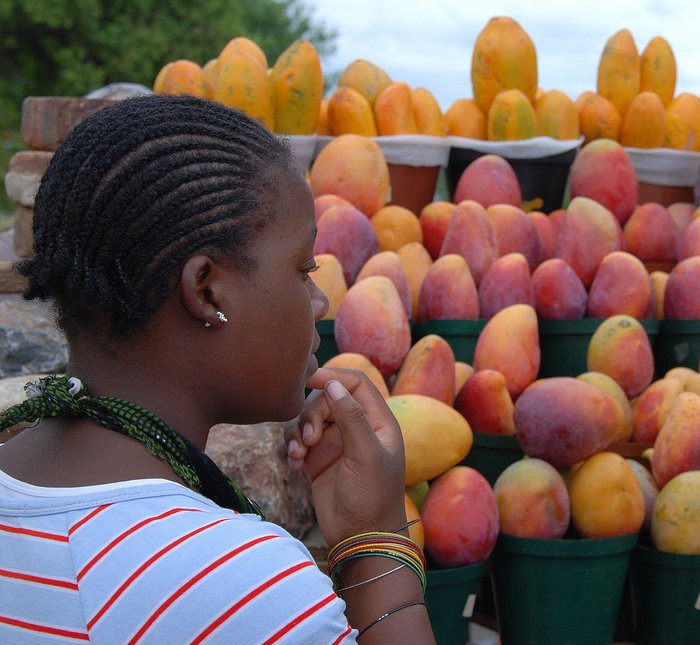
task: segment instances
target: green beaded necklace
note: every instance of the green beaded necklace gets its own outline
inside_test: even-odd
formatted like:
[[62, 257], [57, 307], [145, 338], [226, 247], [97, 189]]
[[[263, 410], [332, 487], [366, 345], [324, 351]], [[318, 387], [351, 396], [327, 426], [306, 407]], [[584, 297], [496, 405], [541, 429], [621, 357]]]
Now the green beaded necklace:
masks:
[[151, 454], [166, 461], [172, 470], [191, 488], [200, 492], [221, 506], [243, 513], [253, 513], [265, 518], [261, 508], [244, 494], [218, 467], [211, 459], [157, 416], [145, 408], [131, 402], [113, 397], [91, 397], [86, 387], [78, 378], [52, 375], [33, 383], [26, 383], [25, 388], [28, 398], [21, 403], [0, 412], [0, 432], [21, 422], [35, 422], [44, 417], [73, 417], [86, 416], [101, 425], [144, 443]]

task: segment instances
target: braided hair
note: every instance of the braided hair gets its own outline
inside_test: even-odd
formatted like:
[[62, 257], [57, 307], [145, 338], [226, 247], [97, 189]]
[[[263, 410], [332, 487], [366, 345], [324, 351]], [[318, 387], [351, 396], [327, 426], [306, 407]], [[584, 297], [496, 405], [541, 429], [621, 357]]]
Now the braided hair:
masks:
[[255, 261], [249, 250], [256, 237], [275, 216], [275, 189], [269, 173], [282, 171], [297, 172], [289, 148], [261, 125], [241, 112], [207, 100], [184, 96], [153, 95], [123, 99], [80, 122], [57, 150], [40, 184], [34, 207], [34, 256], [17, 263], [17, 270], [29, 280], [24, 299], [53, 300], [58, 324], [70, 338], [80, 329], [101, 320], [111, 335], [124, 335], [143, 323], [162, 306], [181, 266], [193, 253], [204, 252], [230, 260], [242, 271], [255, 269]]

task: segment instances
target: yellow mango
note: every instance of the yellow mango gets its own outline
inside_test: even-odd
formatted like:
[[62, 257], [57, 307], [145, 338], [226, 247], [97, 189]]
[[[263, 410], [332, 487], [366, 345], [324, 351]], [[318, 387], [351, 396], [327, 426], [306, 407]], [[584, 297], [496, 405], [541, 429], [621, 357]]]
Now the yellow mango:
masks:
[[666, 134], [666, 111], [663, 103], [658, 94], [652, 91], [642, 91], [632, 101], [622, 123], [620, 135], [620, 142], [623, 146], [639, 148], [658, 148], [663, 146]]
[[537, 130], [535, 110], [525, 94], [517, 89], [509, 89], [501, 92], [494, 98], [487, 115], [487, 139], [491, 141], [503, 141], [529, 139], [536, 136]]
[[482, 140], [486, 138], [486, 116], [473, 99], [468, 99], [464, 98], [455, 100], [445, 113], [444, 117], [446, 125], [447, 134], [453, 136], [458, 136]]
[[377, 136], [377, 130], [371, 105], [364, 96], [352, 88], [340, 86], [333, 91], [328, 100], [327, 111], [329, 128], [332, 135], [337, 136], [348, 133], [371, 137]]
[[534, 43], [519, 23], [510, 17], [493, 17], [479, 34], [474, 44], [471, 66], [471, 76], [474, 100], [486, 115], [494, 99], [499, 92], [510, 89], [519, 89], [534, 104], [537, 88], [537, 56]]
[[471, 449], [473, 438], [471, 429], [465, 418], [451, 406], [431, 397], [419, 394], [405, 394], [389, 397], [386, 402], [400, 425], [404, 444], [406, 468], [405, 486], [409, 486], [422, 481], [433, 479], [465, 458]]
[[418, 128], [413, 110], [410, 86], [403, 82], [394, 82], [385, 88], [376, 99], [374, 106], [374, 113], [379, 135], [418, 134]]
[[559, 140], [578, 139], [580, 132], [580, 124], [578, 110], [573, 100], [563, 92], [556, 90], [549, 90], [536, 99], [534, 107], [536, 118], [537, 136], [549, 136]]
[[321, 65], [317, 50], [311, 42], [304, 40], [296, 40], [277, 59], [270, 74], [273, 88], [275, 109], [274, 114], [275, 131], [284, 134], [310, 134], [314, 132], [318, 121], [323, 93], [323, 79]]
[[411, 90], [411, 98], [414, 115], [417, 127], [420, 134], [435, 136], [446, 136], [446, 127], [442, 111], [437, 101], [432, 93], [428, 90], [424, 88], [416, 88]]
[[640, 72], [640, 92], [649, 91], [655, 92], [661, 100], [666, 107], [674, 97], [677, 77], [677, 69], [675, 57], [672, 49], [667, 40], [660, 36], [656, 36], [650, 40], [641, 55]]
[[597, 73], [597, 93], [611, 101], [623, 119], [633, 99], [640, 91], [640, 57], [632, 33], [627, 29], [621, 29], [607, 40], [599, 62]]
[[252, 56], [232, 54], [219, 72], [216, 82], [213, 99], [227, 106], [243, 110], [250, 116], [262, 122], [270, 131], [274, 131], [274, 100], [271, 82], [266, 70]]
[[357, 91], [364, 96], [373, 108], [377, 97], [385, 87], [392, 83], [391, 77], [379, 66], [365, 59], [356, 59], [346, 66], [338, 78], [338, 87], [349, 87]]

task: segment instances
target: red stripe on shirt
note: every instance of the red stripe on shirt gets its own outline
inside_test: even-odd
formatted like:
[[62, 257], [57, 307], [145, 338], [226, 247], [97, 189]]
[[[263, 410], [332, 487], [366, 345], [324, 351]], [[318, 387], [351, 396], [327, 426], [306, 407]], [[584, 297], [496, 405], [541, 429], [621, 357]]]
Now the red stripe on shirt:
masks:
[[270, 645], [278, 641], [286, 634], [302, 622], [315, 613], [337, 598], [337, 594], [333, 593], [328, 596], [300, 614], [263, 643], [263, 645]]
[[230, 607], [214, 621], [208, 626], [192, 641], [191, 645], [200, 643], [243, 606], [281, 580], [301, 569], [311, 566], [316, 566], [312, 561], [304, 561], [285, 570], [277, 574], [244, 596]]
[[211, 522], [192, 531], [182, 536], [161, 549], [147, 560], [135, 570], [104, 604], [87, 624], [87, 629], [91, 630], [98, 621], [133, 582], [147, 569], [157, 560], [191, 537], [225, 521], [229, 521], [233, 518], [225, 518]]
[[32, 631], [59, 637], [75, 639], [85, 641], [89, 641], [88, 633], [72, 631], [67, 629], [60, 628], [23, 621], [5, 616], [0, 616], [0, 622], [9, 625]]
[[189, 508], [175, 508], [155, 516], [142, 520], [119, 535], [115, 538], [91, 559], [77, 574], [77, 580], [80, 581], [92, 567], [112, 549], [129, 536], [150, 523], [164, 519], [177, 513], [186, 511], [199, 512], [199, 509]]
[[12, 533], [20, 534], [43, 539], [52, 540], [63, 542], [68, 542], [68, 536], [66, 535], [57, 534], [12, 526], [8, 525], [0, 524], [0, 530]]
[[52, 586], [59, 587], [78, 591], [78, 585], [74, 582], [66, 580], [45, 577], [24, 573], [2, 569], [0, 569], [0, 576], [10, 578]]
[[98, 507], [93, 510], [80, 520], [71, 526], [68, 531], [69, 536], [94, 517], [101, 512], [113, 504], [109, 503]]
[[345, 637], [349, 635], [351, 632], [353, 628], [352, 627], [348, 625], [346, 629], [331, 645], [339, 645]]
[[242, 552], [260, 543], [280, 537], [276, 535], [265, 535], [250, 541], [225, 554], [196, 574], [169, 596], [153, 613], [146, 621], [129, 642], [129, 645], [132, 645], [140, 639], [150, 627], [167, 609], [171, 605], [188, 590], [207, 575], [226, 562]]

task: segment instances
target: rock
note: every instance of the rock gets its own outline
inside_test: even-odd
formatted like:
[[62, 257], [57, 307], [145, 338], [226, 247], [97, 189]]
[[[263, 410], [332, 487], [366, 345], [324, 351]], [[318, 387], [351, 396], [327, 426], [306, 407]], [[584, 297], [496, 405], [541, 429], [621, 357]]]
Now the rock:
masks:
[[4, 299], [0, 303], [0, 378], [41, 373], [61, 373], [65, 370], [68, 355], [66, 337], [56, 328], [49, 304], [38, 301], [26, 301], [18, 296]]
[[267, 519], [280, 525], [299, 539], [313, 527], [315, 519], [310, 486], [304, 474], [290, 471], [277, 457], [276, 448], [282, 437], [282, 426], [279, 422], [250, 425], [216, 424], [211, 430], [205, 451], [239, 487], [262, 507]]
[[[0, 379], [0, 411], [24, 401], [26, 398], [24, 387], [27, 382], [36, 381], [47, 375], [45, 374], [31, 374], [26, 375]], [[20, 423], [7, 429], [0, 434], [0, 443], [8, 441], [12, 438], [20, 433], [29, 424], [25, 423]]]
[[53, 156], [53, 152], [41, 151], [21, 151], [14, 154], [10, 160], [9, 169], [4, 178], [5, 188], [8, 197], [16, 204], [30, 208], [34, 206], [34, 199], [42, 177], [46, 170], [50, 161]]

